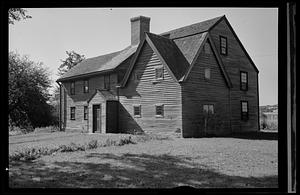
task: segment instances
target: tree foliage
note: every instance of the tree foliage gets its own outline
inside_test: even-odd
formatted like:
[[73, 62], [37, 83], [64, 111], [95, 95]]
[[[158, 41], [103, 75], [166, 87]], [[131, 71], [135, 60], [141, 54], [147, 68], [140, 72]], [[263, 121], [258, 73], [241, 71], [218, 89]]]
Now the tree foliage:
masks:
[[27, 12], [25, 9], [19, 8], [11, 8], [8, 10], [9, 18], [9, 24], [14, 24], [14, 21], [20, 21], [22, 19], [33, 18], [29, 15], [26, 15], [26, 11]]
[[24, 128], [32, 128], [50, 125], [53, 123], [52, 106], [47, 103], [50, 97], [48, 90], [51, 85], [51, 81], [49, 77], [49, 71], [44, 67], [42, 63], [36, 63], [32, 61], [26, 56], [21, 57], [20, 55], [14, 52], [9, 52], [9, 81], [8, 85], [9, 116], [10, 124], [16, 126]]
[[58, 69], [58, 75], [61, 76], [65, 73], [70, 69], [75, 66], [83, 60], [85, 59], [84, 55], [81, 55], [77, 53], [74, 51], [66, 51], [67, 57], [65, 60], [61, 60], [62, 62], [62, 63]]

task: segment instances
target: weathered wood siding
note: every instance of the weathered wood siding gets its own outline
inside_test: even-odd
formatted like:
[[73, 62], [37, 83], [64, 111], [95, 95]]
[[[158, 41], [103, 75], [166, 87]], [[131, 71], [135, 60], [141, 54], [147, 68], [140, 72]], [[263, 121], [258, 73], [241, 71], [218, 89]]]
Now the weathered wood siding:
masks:
[[[230, 123], [229, 100], [229, 89], [221, 72], [221, 70], [211, 48], [210, 49], [210, 53], [206, 53], [202, 50], [197, 59], [186, 81], [182, 83], [182, 108], [183, 130], [183, 137], [198, 137], [210, 134], [218, 135], [230, 133]], [[214, 115], [207, 119], [207, 128], [205, 132], [205, 116], [203, 112], [203, 104], [214, 104]], [[210, 68], [210, 79], [205, 79], [205, 69]]]
[[[65, 123], [66, 131], [72, 130], [85, 132], [92, 131], [92, 108], [90, 105], [88, 111], [88, 116], [89, 116], [88, 120], [84, 120], [84, 106], [88, 106], [87, 102], [92, 96], [95, 93], [96, 89], [104, 89], [104, 75], [100, 75], [87, 78], [85, 78], [89, 80], [89, 89], [88, 93], [83, 93], [84, 80], [86, 79], [75, 80], [75, 94], [73, 95], [70, 94], [70, 90], [71, 82], [63, 82], [62, 85], [65, 90], [65, 101], [62, 106], [65, 108], [65, 114], [66, 118]], [[118, 76], [116, 73], [110, 73], [110, 91], [116, 95], [116, 88]], [[75, 120], [70, 120], [70, 107], [76, 107], [75, 116]], [[104, 115], [106, 113], [105, 110], [102, 110]], [[98, 102], [94, 102], [95, 105]]]
[[[140, 82], [135, 82], [132, 78], [133, 75], [130, 75], [127, 85], [123, 88], [120, 89], [119, 121], [119, 127], [120, 131], [142, 131], [158, 133], [164, 132], [165, 133], [170, 133], [174, 132], [178, 129], [182, 130], [181, 109], [181, 86], [173, 79], [164, 67], [164, 80], [154, 84], [155, 78], [155, 67], [163, 65], [162, 64], [157, 55], [153, 51], [146, 41], [143, 47], [134, 67], [133, 72], [138, 72], [141, 76]], [[157, 118], [155, 114], [155, 104], [164, 104], [164, 118]], [[141, 106], [141, 118], [135, 118], [133, 114], [133, 105], [140, 104]]]
[[[228, 49], [228, 55], [220, 55], [223, 63], [233, 85], [230, 96], [231, 96], [232, 123], [232, 128], [234, 132], [255, 131], [259, 130], [258, 95], [258, 82], [258, 74], [255, 70], [250, 61], [243, 50], [238, 41], [226, 23], [224, 19], [210, 31], [210, 34], [219, 53], [220, 53], [220, 43], [219, 36], [221, 35], [227, 37]], [[244, 100], [248, 101], [249, 107], [249, 121], [241, 121], [241, 108], [240, 101]], [[248, 72], [248, 91], [240, 91], [240, 71], [244, 71]]]
[[106, 104], [106, 133], [117, 133], [118, 131], [118, 102], [116, 101], [107, 101]]

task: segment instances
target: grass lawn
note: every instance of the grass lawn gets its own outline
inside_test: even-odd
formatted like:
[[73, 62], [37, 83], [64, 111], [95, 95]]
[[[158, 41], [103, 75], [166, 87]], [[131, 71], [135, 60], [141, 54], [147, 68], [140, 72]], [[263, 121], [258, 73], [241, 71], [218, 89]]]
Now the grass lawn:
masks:
[[[66, 188], [169, 188], [181, 186], [190, 186], [198, 188], [244, 188], [263, 187], [274, 188], [278, 187], [277, 176], [277, 139], [247, 139], [243, 137], [239, 138], [191, 138], [187, 139], [179, 138], [173, 138], [166, 140], [157, 140], [139, 141], [138, 136], [130, 135], [137, 144], [128, 144], [121, 146], [100, 147], [89, 150], [64, 153], [58, 152], [54, 154], [44, 156], [32, 161], [11, 161], [9, 165], [9, 187], [29, 187]], [[55, 133], [46, 133], [9, 136], [9, 150], [10, 154], [24, 147], [33, 147], [44, 146], [51, 147], [72, 142], [81, 143], [94, 139], [103, 140], [110, 138], [116, 140], [123, 136], [130, 136], [117, 134], [112, 135], [69, 133], [59, 132]]]

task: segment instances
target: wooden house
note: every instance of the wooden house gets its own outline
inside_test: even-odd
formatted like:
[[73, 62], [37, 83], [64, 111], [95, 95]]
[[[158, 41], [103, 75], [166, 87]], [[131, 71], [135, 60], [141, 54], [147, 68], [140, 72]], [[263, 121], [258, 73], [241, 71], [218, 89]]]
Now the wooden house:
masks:
[[200, 137], [210, 135], [224, 135], [236, 132], [259, 131], [258, 70], [232, 28], [225, 16], [215, 18], [159, 34], [150, 33], [150, 17], [139, 16], [131, 19], [131, 45], [120, 51], [84, 60], [70, 70], [57, 80], [60, 86], [60, 127], [68, 131], [72, 130], [94, 133], [120, 133], [141, 132], [171, 134], [176, 132], [181, 133], [182, 137]]

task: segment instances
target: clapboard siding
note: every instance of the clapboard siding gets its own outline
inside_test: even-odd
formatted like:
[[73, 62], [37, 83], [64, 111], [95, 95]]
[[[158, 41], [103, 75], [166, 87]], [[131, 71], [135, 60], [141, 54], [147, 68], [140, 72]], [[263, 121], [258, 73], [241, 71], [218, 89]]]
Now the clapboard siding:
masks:
[[[95, 93], [96, 89], [104, 89], [104, 75], [99, 75], [87, 78], [86, 78], [89, 82], [89, 89], [88, 93], [83, 93], [84, 79], [78, 80], [74, 80], [75, 84], [75, 94], [71, 96], [70, 91], [71, 81], [61, 83], [65, 91], [65, 97], [66, 101], [62, 102], [62, 107], [65, 112], [65, 127], [66, 131], [70, 130], [75, 131], [82, 131], [87, 132], [92, 131], [92, 108], [93, 107], [89, 106], [88, 113], [89, 117], [88, 120], [84, 120], [84, 106], [88, 106], [87, 102], [92, 96]], [[118, 77], [117, 73], [110, 73], [110, 90], [113, 94], [117, 94], [116, 88]], [[75, 116], [75, 120], [70, 120], [70, 107], [76, 107]], [[104, 118], [105, 116], [105, 110], [102, 111]], [[105, 128], [105, 121], [103, 124]], [[104, 109], [104, 105], [103, 108]]]
[[[259, 130], [258, 119], [258, 97], [257, 80], [258, 74], [252, 65], [249, 59], [246, 55], [238, 41], [226, 23], [224, 19], [216, 25], [210, 32], [210, 34], [219, 53], [220, 53], [220, 43], [219, 36], [221, 35], [227, 37], [228, 49], [228, 55], [220, 55], [221, 59], [230, 78], [233, 85], [230, 94], [231, 99], [232, 121], [232, 129], [234, 132], [255, 131]], [[242, 100], [247, 100], [249, 105], [249, 121], [241, 121], [241, 108], [240, 101]], [[240, 71], [244, 71], [248, 72], [248, 91], [245, 92], [240, 90]]]
[[[173, 79], [164, 67], [164, 78], [162, 81], [155, 83], [155, 67], [163, 65], [162, 64], [158, 57], [147, 43], [145, 43], [132, 72], [137, 72], [142, 75], [139, 82], [132, 80], [133, 74], [130, 75], [128, 82], [125, 88], [120, 89], [120, 100], [119, 127], [121, 131], [125, 131], [142, 130], [142, 131], [159, 133], [161, 132], [170, 133], [174, 132], [178, 129], [182, 129], [181, 110], [181, 88], [177, 81]], [[155, 115], [155, 104], [164, 104], [164, 118], [157, 118]], [[141, 117], [139, 118], [134, 117], [133, 112], [133, 104], [141, 104]]]
[[[203, 136], [209, 134], [213, 134], [218, 135], [230, 133], [230, 120], [229, 97], [229, 89], [226, 84], [225, 80], [222, 74], [219, 66], [213, 53], [211, 52], [208, 54], [203, 51], [201, 51], [191, 71], [189, 76], [186, 81], [182, 85], [182, 105], [183, 131], [183, 137], [196, 137]], [[209, 118], [209, 123], [207, 127], [207, 131], [205, 132], [204, 122], [203, 105], [206, 104], [214, 104], [214, 113], [213, 118]], [[211, 79], [205, 79], [205, 75], [204, 71], [206, 68], [210, 68]]]

